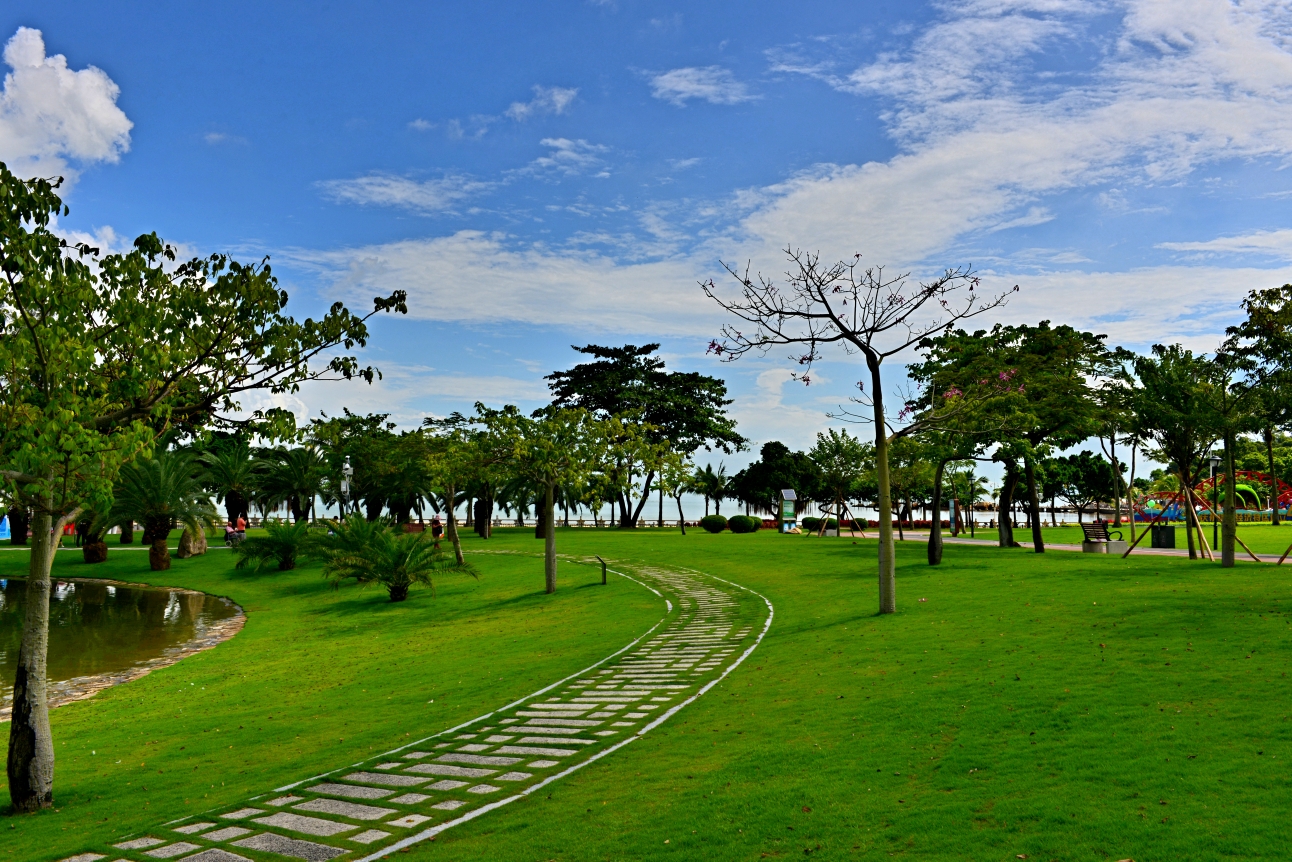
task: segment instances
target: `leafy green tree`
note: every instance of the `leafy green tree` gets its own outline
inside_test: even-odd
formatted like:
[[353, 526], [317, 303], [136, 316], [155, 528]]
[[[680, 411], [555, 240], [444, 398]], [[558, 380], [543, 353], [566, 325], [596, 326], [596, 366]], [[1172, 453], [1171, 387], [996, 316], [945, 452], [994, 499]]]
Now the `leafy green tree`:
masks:
[[817, 478], [814, 499], [831, 504], [834, 508], [836, 517], [842, 523], [846, 500], [851, 497], [855, 486], [869, 470], [873, 470], [873, 446], [849, 434], [846, 429], [828, 429], [824, 432], [818, 432], [814, 446], [807, 454], [817, 469]]
[[796, 511], [818, 496], [819, 471], [817, 466], [807, 454], [792, 451], [780, 441], [769, 441], [761, 446], [759, 459], [740, 472], [738, 481], [734, 481], [738, 495], [752, 511], [773, 514], [779, 511], [781, 490], [792, 489], [797, 492]]
[[1184, 510], [1190, 559], [1197, 559], [1195, 530], [1200, 536], [1201, 530], [1194, 508], [1195, 502], [1193, 490], [1199, 479], [1210, 448], [1223, 434], [1223, 424], [1215, 409], [1214, 389], [1226, 385], [1221, 369], [1206, 357], [1194, 354], [1179, 345], [1153, 345], [1150, 355], [1137, 357], [1134, 362], [1134, 372], [1139, 384], [1131, 392], [1135, 434], [1154, 445], [1156, 460], [1169, 464], [1178, 475], [1179, 486], [1185, 493]]
[[[735, 422], [725, 412], [731, 403], [723, 380], [697, 373], [667, 372], [663, 360], [654, 355], [661, 345], [649, 344], [641, 346], [607, 347], [592, 345], [572, 348], [594, 360], [546, 376], [554, 397], [553, 405], [559, 408], [583, 408], [600, 420], [615, 418], [626, 424], [637, 424], [645, 441], [657, 448], [661, 445], [688, 458], [701, 448], [708, 450], [715, 448], [729, 454], [745, 447], [746, 439], [735, 431]], [[622, 489], [618, 502], [621, 528], [634, 528], [650, 495], [656, 472], [640, 461], [624, 460], [617, 464]], [[642, 477], [640, 500], [634, 505], [630, 492], [638, 475]]]
[[455, 512], [456, 496], [459, 490], [481, 477], [487, 468], [486, 459], [477, 439], [463, 426], [444, 428], [428, 418], [426, 424], [440, 428], [440, 433], [428, 440], [427, 472], [432, 483], [441, 487], [446, 503], [446, 533], [454, 550], [456, 563], [461, 564], [465, 563]]
[[1079, 524], [1087, 507], [1112, 498], [1114, 491], [1112, 467], [1105, 458], [1086, 449], [1078, 453], [1053, 459], [1060, 468], [1063, 481], [1058, 494], [1077, 510]]
[[251, 453], [250, 447], [243, 437], [231, 439], [226, 445], [209, 448], [199, 456], [199, 463], [203, 470], [202, 479], [207, 488], [214, 492], [216, 500], [224, 503], [229, 524], [235, 523], [239, 517], [247, 518], [249, 514], [248, 506], [256, 491], [258, 480], [257, 469], [258, 463]]
[[286, 504], [296, 522], [309, 519], [315, 504], [315, 499], [322, 490], [326, 471], [326, 464], [320, 453], [312, 446], [292, 448], [282, 448], [266, 452], [260, 460], [258, 487], [260, 497], [271, 506]]
[[306, 549], [311, 536], [312, 524], [303, 518], [292, 522], [275, 518], [263, 523], [264, 535], [251, 536], [243, 540], [235, 549], [238, 557], [236, 567], [240, 569], [251, 567], [258, 572], [273, 564], [278, 571], [289, 571], [295, 569], [297, 560]]
[[553, 515], [556, 487], [561, 484], [576, 484], [585, 479], [606, 457], [607, 428], [584, 409], [548, 409], [533, 417], [525, 417], [514, 408], [489, 419], [490, 430], [510, 453], [511, 464], [517, 475], [537, 484], [543, 491], [540, 519], [546, 526], [544, 563], [546, 592], [550, 594], [556, 590], [557, 564]]
[[[53, 743], [48, 721], [46, 670], [50, 576], [56, 538], [87, 506], [108, 500], [123, 463], [147, 454], [162, 433], [192, 434], [209, 425], [231, 427], [243, 397], [260, 390], [289, 394], [307, 380], [377, 376], [344, 352], [367, 343], [366, 317], [354, 316], [338, 302], [323, 318], [298, 321], [283, 313], [288, 300], [266, 264], [245, 265], [220, 254], [175, 265], [175, 251], [151, 233], [137, 238], [130, 252], [101, 256], [85, 243], [70, 244], [51, 230], [51, 216], [68, 213], [57, 193], [59, 182], [19, 179], [0, 164], [0, 482], [33, 513], [34, 541], [27, 581], [27, 613], [17, 659], [7, 767], [11, 800], [20, 813], [53, 805]], [[270, 411], [250, 417], [264, 434], [283, 433], [290, 425], [290, 413]], [[376, 301], [374, 311], [405, 310], [402, 292]]]
[[668, 453], [661, 461], [659, 472], [659, 488], [675, 501], [678, 513], [679, 527], [683, 536], [687, 533], [681, 500], [684, 495], [695, 490], [693, 480], [695, 473], [695, 466], [678, 453]]
[[126, 520], [134, 520], [143, 525], [143, 543], [151, 546], [149, 554], [150, 567], [154, 571], [170, 569], [171, 561], [167, 541], [170, 531], [182, 526], [196, 533], [214, 524], [218, 517], [208, 499], [192, 456], [185, 451], [160, 451], [153, 459], [142, 458], [125, 465], [122, 469], [106, 519], [100, 522], [101, 530]]

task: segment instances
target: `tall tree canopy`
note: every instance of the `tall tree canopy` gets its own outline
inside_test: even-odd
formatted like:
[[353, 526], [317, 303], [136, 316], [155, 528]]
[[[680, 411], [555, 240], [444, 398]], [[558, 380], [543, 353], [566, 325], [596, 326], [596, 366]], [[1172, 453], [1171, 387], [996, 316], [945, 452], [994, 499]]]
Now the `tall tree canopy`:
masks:
[[[57, 535], [88, 505], [106, 502], [122, 465], [150, 449], [158, 435], [175, 428], [191, 432], [206, 426], [236, 426], [241, 397], [253, 391], [294, 392], [305, 381], [335, 378], [372, 380], [378, 373], [344, 352], [367, 343], [367, 317], [384, 310], [406, 310], [403, 292], [375, 300], [373, 313], [359, 317], [337, 302], [322, 318], [299, 321], [283, 313], [288, 301], [266, 263], [242, 264], [222, 254], [175, 265], [175, 251], [153, 234], [140, 235], [129, 252], [103, 256], [84, 243], [70, 244], [51, 230], [51, 217], [68, 213], [56, 191], [61, 181], [20, 180], [0, 163], [0, 481], [33, 512], [34, 541], [27, 584], [27, 612], [17, 665], [7, 766], [11, 798], [17, 811], [28, 811], [52, 805], [54, 757], [46, 700], [49, 576]], [[268, 435], [291, 426], [290, 414], [266, 412], [246, 419]]]
[[[725, 412], [731, 403], [723, 380], [693, 372], [668, 372], [662, 359], [654, 355], [659, 349], [659, 343], [640, 346], [607, 347], [596, 345], [572, 348], [594, 360], [546, 376], [557, 408], [580, 408], [601, 419], [615, 418], [642, 426], [649, 443], [666, 443], [672, 451], [688, 457], [701, 448], [718, 449], [726, 453], [742, 449], [747, 441], [735, 429], [735, 423]], [[634, 527], [649, 496], [656, 472], [649, 464], [634, 463], [622, 465], [630, 475], [642, 475], [641, 497], [634, 507], [630, 490], [619, 493], [620, 527]]]

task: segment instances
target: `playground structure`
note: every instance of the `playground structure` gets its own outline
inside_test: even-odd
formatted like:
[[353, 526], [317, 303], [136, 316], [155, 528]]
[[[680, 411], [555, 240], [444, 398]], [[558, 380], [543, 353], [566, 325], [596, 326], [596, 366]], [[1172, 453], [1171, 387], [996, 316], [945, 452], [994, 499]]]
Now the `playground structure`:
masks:
[[[1133, 501], [1132, 535], [1136, 524], [1143, 524], [1145, 529], [1134, 538], [1122, 557], [1129, 555], [1154, 525], [1183, 520], [1187, 529], [1196, 532], [1198, 546], [1208, 560], [1214, 561], [1213, 551], [1206, 539], [1202, 524], [1220, 520], [1222, 513], [1213, 508], [1225, 505], [1227, 474], [1217, 474], [1200, 482], [1192, 488], [1182, 488], [1174, 492], [1161, 492], [1145, 495]], [[1292, 486], [1257, 470], [1235, 470], [1236, 516], [1240, 522], [1259, 522], [1272, 520], [1276, 505], [1280, 515], [1286, 516], [1292, 501]], [[1258, 563], [1262, 560], [1236, 535], [1236, 542]], [[1270, 489], [1273, 480], [1277, 495], [1271, 500]], [[1291, 546], [1280, 560], [1280, 565], [1292, 550]]]

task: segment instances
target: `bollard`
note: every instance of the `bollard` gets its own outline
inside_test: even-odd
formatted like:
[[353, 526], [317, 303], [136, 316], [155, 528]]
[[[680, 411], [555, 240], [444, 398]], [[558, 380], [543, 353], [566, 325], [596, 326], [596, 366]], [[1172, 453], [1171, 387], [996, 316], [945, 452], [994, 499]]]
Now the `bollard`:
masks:
[[602, 578], [602, 585], [607, 585], [607, 565], [605, 561], [598, 555], [593, 555], [599, 560], [601, 564]]

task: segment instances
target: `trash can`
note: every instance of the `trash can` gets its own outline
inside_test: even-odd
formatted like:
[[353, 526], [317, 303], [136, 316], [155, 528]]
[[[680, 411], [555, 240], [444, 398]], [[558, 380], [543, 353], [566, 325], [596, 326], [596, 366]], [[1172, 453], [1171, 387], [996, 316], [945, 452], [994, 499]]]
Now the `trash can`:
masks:
[[1177, 546], [1175, 537], [1176, 527], [1169, 525], [1154, 525], [1150, 528], [1151, 534], [1151, 548], [1168, 548], [1173, 549]]

